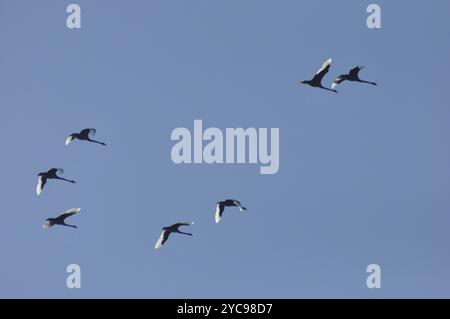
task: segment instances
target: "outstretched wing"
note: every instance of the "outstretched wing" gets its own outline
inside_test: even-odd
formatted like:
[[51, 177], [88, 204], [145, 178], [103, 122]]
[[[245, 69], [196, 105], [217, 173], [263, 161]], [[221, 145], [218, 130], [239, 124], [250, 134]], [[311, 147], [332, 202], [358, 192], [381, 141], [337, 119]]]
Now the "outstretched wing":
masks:
[[57, 173], [62, 175], [63, 173], [64, 175], [64, 170], [61, 168], [52, 168], [50, 169], [49, 169], [47, 173], [50, 174], [55, 174]]
[[74, 140], [74, 136], [72, 135], [71, 135], [67, 137], [65, 143], [66, 146], [70, 144]]
[[164, 230], [161, 234], [155, 246], [155, 249], [159, 249], [167, 240], [169, 238], [170, 232], [166, 230]]
[[349, 73], [350, 77], [353, 78], [359, 78], [359, 71], [363, 69], [365, 67], [363, 66], [359, 66], [352, 68]]
[[88, 129], [83, 129], [80, 133], [81, 135], [91, 138], [91, 139], [95, 137], [96, 131], [96, 129], [92, 128], [86, 128]]
[[335, 89], [338, 85], [344, 81], [345, 81], [345, 77], [344, 75], [340, 75], [332, 84], [332, 89]]
[[318, 82], [320, 83], [325, 75], [326, 74], [327, 74], [330, 68], [332, 60], [330, 57], [329, 59], [324, 62], [322, 66], [317, 72], [316, 74], [312, 80], [314, 82]]
[[77, 213], [82, 209], [80, 208], [73, 208], [64, 212], [56, 218], [58, 219], [62, 221], [63, 221], [67, 218]]
[[174, 224], [171, 226], [169, 227], [173, 228], [171, 227], [177, 228], [181, 226], [189, 226], [195, 223], [193, 222], [181, 222]]
[[218, 223], [220, 222], [224, 209], [224, 205], [219, 204], [218, 203], [216, 207], [215, 218], [215, 222]]
[[45, 183], [46, 185], [47, 178], [43, 177], [44, 176], [39, 176], [37, 187], [36, 189], [37, 195], [40, 195], [42, 193]]

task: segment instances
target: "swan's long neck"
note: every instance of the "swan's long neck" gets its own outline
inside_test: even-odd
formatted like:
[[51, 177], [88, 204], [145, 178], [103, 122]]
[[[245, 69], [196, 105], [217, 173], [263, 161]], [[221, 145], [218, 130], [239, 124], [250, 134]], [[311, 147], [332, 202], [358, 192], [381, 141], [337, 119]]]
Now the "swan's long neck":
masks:
[[321, 86], [322, 90], [323, 89], [337, 93], [338, 93], [337, 90], [328, 88], [326, 87]]
[[370, 84], [373, 85], [378, 85], [374, 82], [372, 82], [363, 80], [359, 80], [359, 82], [364, 83]]
[[68, 182], [73, 183], [75, 183], [75, 181], [66, 179], [58, 176], [55, 178], [61, 180]]
[[90, 139], [88, 139], [88, 141], [99, 144], [105, 146], [106, 146], [106, 143], [101, 142], [96, 140]]

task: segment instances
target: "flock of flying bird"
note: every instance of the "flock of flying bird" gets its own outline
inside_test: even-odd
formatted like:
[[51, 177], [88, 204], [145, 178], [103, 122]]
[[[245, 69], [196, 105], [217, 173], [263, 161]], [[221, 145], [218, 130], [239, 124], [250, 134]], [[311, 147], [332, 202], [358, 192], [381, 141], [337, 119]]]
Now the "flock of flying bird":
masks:
[[350, 70], [348, 74], [342, 74], [336, 78], [332, 84], [331, 88], [324, 87], [322, 84], [322, 80], [329, 70], [331, 65], [332, 59], [330, 58], [324, 62], [322, 66], [315, 75], [312, 80], [299, 81], [299, 83], [309, 85], [309, 86], [318, 88], [330, 91], [337, 93], [336, 87], [340, 84], [345, 81], [365, 83], [370, 84], [376, 86], [377, 84], [373, 82], [362, 80], [359, 77], [359, 73], [365, 66], [358, 66], [354, 67]]
[[[45, 172], [38, 173], [37, 195], [41, 194], [48, 180], [52, 179], [65, 181], [73, 184], [77, 183], [75, 181], [63, 178], [57, 175], [65, 174], [62, 168], [52, 168]], [[72, 208], [62, 213], [55, 218], [47, 218], [45, 223], [43, 224], [43, 228], [48, 229], [55, 225], [59, 225], [73, 228], [77, 228], [77, 226], [68, 224], [64, 221], [69, 217], [79, 212], [82, 208]], [[193, 224], [193, 222], [181, 222], [162, 228], [163, 230], [155, 246], [155, 249], [160, 248], [168, 239], [171, 233], [177, 233], [192, 236], [192, 234], [180, 231], [179, 226], [188, 226]], [[106, 144], [93, 139], [96, 133], [96, 129], [89, 128], [83, 130], [79, 133], [73, 133], [67, 137], [65, 144], [68, 145], [76, 139], [83, 141], [86, 141], [99, 144], [106, 146]], [[247, 210], [247, 208], [243, 207], [239, 201], [231, 199], [228, 199], [223, 201], [217, 202], [215, 217], [216, 223], [219, 223], [222, 217], [225, 207], [238, 207], [241, 212]]]
[[[322, 84], [322, 78], [328, 73], [332, 61], [331, 58], [326, 61], [315, 75], [312, 80], [299, 81], [300, 83], [338, 93], [336, 87], [344, 81], [366, 83], [377, 86], [376, 83], [359, 79], [359, 72], [365, 67], [361, 66], [353, 67], [348, 74], [343, 74], [337, 77], [332, 84], [331, 88], [324, 87]], [[41, 194], [48, 180], [54, 179], [69, 182], [75, 185], [76, 181], [63, 178], [57, 175], [64, 173], [63, 169], [57, 168], [52, 168], [45, 172], [38, 173], [39, 178], [37, 188], [37, 195]], [[168, 239], [171, 233], [177, 233], [189, 236], [193, 236], [191, 233], [183, 232], [178, 229], [182, 226], [190, 226], [194, 222], [179, 222], [169, 226], [163, 227], [162, 232], [154, 248], [159, 249]], [[82, 141], [86, 141], [106, 146], [106, 144], [93, 139], [96, 133], [96, 128], [83, 129], [80, 133], [73, 133], [67, 137], [65, 144], [69, 145], [76, 139]], [[64, 212], [55, 218], [48, 218], [43, 226], [48, 229], [55, 225], [60, 225], [75, 228], [78, 226], [66, 224], [65, 219], [79, 212], [81, 208], [73, 208]], [[215, 214], [215, 222], [219, 223], [222, 217], [225, 207], [237, 207], [242, 212], [248, 209], [242, 206], [239, 201], [232, 199], [228, 199], [217, 203]]]

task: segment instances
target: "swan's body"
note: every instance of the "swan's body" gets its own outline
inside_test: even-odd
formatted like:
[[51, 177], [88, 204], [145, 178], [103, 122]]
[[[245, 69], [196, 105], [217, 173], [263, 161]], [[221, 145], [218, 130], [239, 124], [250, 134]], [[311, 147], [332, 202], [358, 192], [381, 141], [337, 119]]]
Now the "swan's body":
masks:
[[359, 77], [359, 73], [363, 68], [364, 70], [364, 66], [359, 66], [352, 68], [348, 74], [343, 74], [338, 77], [333, 83], [332, 85], [332, 89], [334, 89], [341, 83], [345, 81], [357, 82], [370, 84], [375, 86], [378, 85], [374, 82], [373, 82], [362, 80]]
[[178, 223], [177, 223], [167, 227], [163, 227], [162, 230], [163, 230], [155, 246], [155, 249], [159, 249], [168, 239], [171, 233], [178, 233], [190, 236], [193, 234], [180, 231], [179, 228], [181, 226], [189, 226], [193, 224], [193, 222], [180, 222]]
[[96, 133], [96, 129], [90, 128], [86, 128], [88, 129], [84, 129], [79, 133], [73, 133], [66, 138], [65, 144], [68, 145], [74, 141], [76, 139], [83, 141], [86, 141], [95, 143], [100, 144], [104, 146], [106, 146], [106, 144], [93, 139], [94, 138]]
[[338, 93], [334, 88], [332, 89], [323, 86], [321, 82], [322, 82], [323, 77], [327, 74], [329, 70], [331, 65], [332, 59], [330, 58], [324, 62], [322, 66], [317, 72], [313, 78], [312, 80], [299, 81], [299, 83], [305, 84], [314, 87]]
[[242, 212], [248, 209], [247, 208], [242, 206], [240, 202], [236, 200], [232, 199], [228, 199], [223, 201], [217, 202], [217, 203], [215, 215], [215, 222], [218, 223], [219, 223], [222, 217], [225, 207], [238, 207], [241, 212]]
[[65, 219], [77, 213], [82, 209], [78, 208], [73, 208], [71, 209], [66, 211], [62, 213], [62, 214], [55, 218], [50, 218], [46, 219], [46, 223], [43, 224], [43, 228], [48, 229], [54, 226], [55, 225], [60, 225], [69, 227], [73, 228], [77, 228], [78, 227], [74, 225], [70, 225], [65, 223]]
[[46, 183], [48, 179], [56, 179], [61, 180], [72, 183], [75, 183], [75, 181], [66, 179], [58, 176], [57, 173], [62, 174], [64, 174], [64, 170], [59, 168], [52, 168], [46, 172], [42, 172], [38, 174], [39, 177], [37, 186], [36, 190], [37, 192], [37, 196], [41, 194]]

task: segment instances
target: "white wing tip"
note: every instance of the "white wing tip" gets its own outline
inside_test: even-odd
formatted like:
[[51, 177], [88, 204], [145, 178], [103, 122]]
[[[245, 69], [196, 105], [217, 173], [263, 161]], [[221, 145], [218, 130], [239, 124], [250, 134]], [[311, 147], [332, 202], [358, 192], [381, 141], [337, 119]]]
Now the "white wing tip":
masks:
[[219, 223], [221, 218], [220, 213], [220, 204], [217, 204], [215, 214], [215, 221], [217, 225]]
[[70, 136], [66, 139], [65, 144], [66, 146], [70, 144], [73, 140], [74, 139]]
[[159, 239], [155, 246], [155, 248], [156, 250], [162, 247], [161, 240], [162, 239]]
[[89, 133], [88, 134], [90, 138], [94, 138], [96, 134], [96, 129], [89, 129]]
[[47, 222], [42, 225], [42, 226], [44, 229], [48, 229], [51, 228], [50, 222], [47, 221]]
[[79, 212], [81, 209], [82, 208], [72, 208], [70, 209], [69, 209], [61, 213], [62, 214], [71, 213], [75, 214]]

